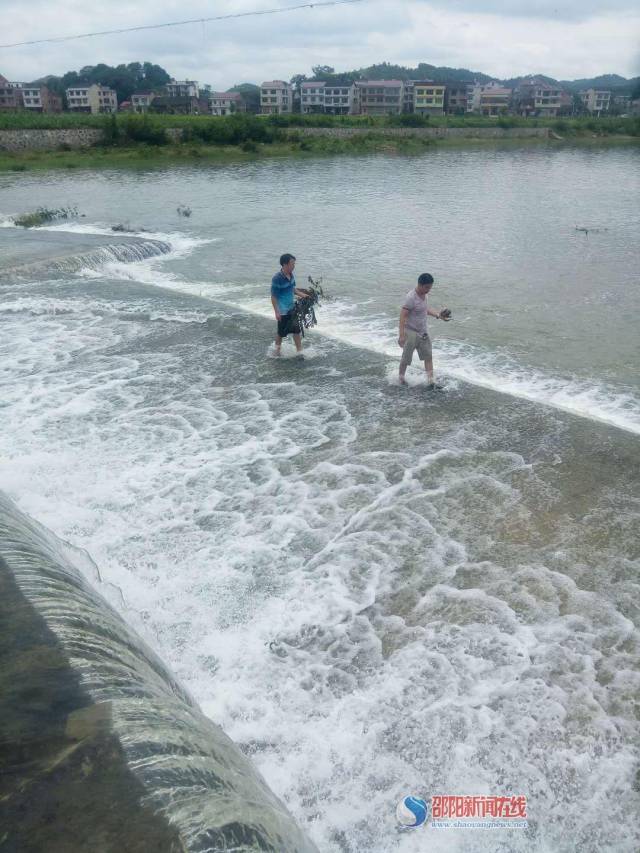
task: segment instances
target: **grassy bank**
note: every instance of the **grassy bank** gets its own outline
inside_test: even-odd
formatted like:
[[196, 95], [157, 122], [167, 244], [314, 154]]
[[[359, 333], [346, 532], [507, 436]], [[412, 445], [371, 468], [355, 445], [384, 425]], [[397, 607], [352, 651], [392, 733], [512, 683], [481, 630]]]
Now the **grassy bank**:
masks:
[[[59, 116], [27, 116], [24, 120], [49, 122], [52, 118], [72, 126], [91, 124], [104, 130], [104, 142], [90, 148], [70, 150], [67, 145], [51, 151], [0, 152], [0, 171], [22, 172], [55, 168], [74, 169], [163, 167], [196, 162], [218, 164], [276, 157], [380, 153], [391, 155], [417, 155], [432, 147], [476, 145], [490, 146], [503, 145], [560, 144], [564, 141], [584, 143], [608, 143], [640, 141], [640, 120], [626, 120], [621, 124], [598, 124], [600, 132], [594, 132], [590, 122], [579, 122], [569, 125], [560, 120], [554, 123], [552, 141], [542, 137], [500, 138], [449, 137], [437, 140], [418, 136], [384, 136], [389, 126], [397, 126], [400, 120], [421, 118], [413, 116], [398, 116], [393, 124], [389, 118], [372, 119], [364, 117], [299, 116], [279, 117], [236, 116], [225, 118], [170, 116], [117, 116], [63, 115]], [[336, 138], [327, 135], [309, 136], [298, 133], [301, 127], [325, 127], [328, 119], [336, 126], [356, 126], [367, 132], [344, 138]], [[506, 119], [497, 122], [474, 116], [456, 125], [471, 128], [506, 126]], [[182, 127], [184, 141], [178, 143], [165, 131]], [[534, 126], [523, 119], [508, 119], [517, 123], [502, 128]], [[435, 121], [421, 119], [423, 126], [435, 125]], [[0, 123], [8, 121], [8, 115], [0, 115]]]
[[586, 134], [640, 136], [640, 117], [595, 117], [523, 118], [510, 115], [494, 118], [473, 115], [453, 116], [420, 116], [412, 114], [393, 116], [352, 116], [306, 115], [257, 116], [240, 114], [226, 117], [169, 115], [149, 114], [142, 116], [121, 113], [111, 116], [66, 113], [57, 115], [31, 114], [26, 111], [0, 113], [0, 130], [43, 129], [102, 128], [109, 137], [135, 138], [140, 135], [153, 135], [161, 142], [164, 130], [184, 128], [190, 136], [201, 138], [210, 137], [211, 142], [239, 136], [265, 142], [273, 140], [283, 128], [306, 127], [365, 127], [373, 129], [385, 127], [497, 127], [505, 129], [524, 127], [548, 127], [561, 135], [581, 136]]
[[240, 145], [208, 145], [195, 142], [160, 146], [141, 143], [116, 146], [104, 146], [68, 151], [31, 151], [16, 153], [0, 152], [0, 171], [19, 172], [52, 169], [88, 169], [125, 167], [154, 168], [197, 163], [221, 164], [290, 156], [302, 157], [327, 155], [380, 153], [404, 155], [421, 153], [434, 145], [434, 141], [412, 138], [395, 140], [376, 136], [372, 134], [348, 139], [311, 138], [283, 140], [271, 143], [256, 143]]

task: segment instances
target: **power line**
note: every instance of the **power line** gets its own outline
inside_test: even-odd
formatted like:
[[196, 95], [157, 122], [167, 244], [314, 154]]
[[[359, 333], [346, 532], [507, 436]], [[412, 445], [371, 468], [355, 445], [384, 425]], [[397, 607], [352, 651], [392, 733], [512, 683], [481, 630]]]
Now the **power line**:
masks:
[[100, 36], [180, 26], [197, 23], [203, 24], [209, 22], [248, 17], [253, 16], [272, 15], [299, 10], [366, 2], [366, 0], [322, 0], [322, 2], [313, 2], [305, 3], [294, 6], [229, 14], [210, 17], [206, 17], [174, 22], [125, 28], [74, 35], [64, 36], [0, 45], [0, 49], [49, 43], [53, 43]]

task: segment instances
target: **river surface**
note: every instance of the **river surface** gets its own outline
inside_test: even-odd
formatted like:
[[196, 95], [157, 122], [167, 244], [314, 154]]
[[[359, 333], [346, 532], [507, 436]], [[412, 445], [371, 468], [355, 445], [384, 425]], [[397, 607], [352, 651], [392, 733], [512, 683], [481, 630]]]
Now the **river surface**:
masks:
[[[248, 754], [323, 853], [417, 853], [421, 851], [634, 851], [640, 848], [638, 569], [640, 565], [640, 147], [555, 147], [542, 145], [434, 150], [423, 156], [285, 160], [217, 167], [5, 175], [0, 178], [0, 219], [44, 207], [77, 207], [83, 217], [47, 227], [73, 243], [122, 223], [142, 236], [171, 243], [172, 252], [136, 262], [106, 261], [0, 282], [0, 485], [26, 512], [93, 557], [106, 583], [123, 591], [126, 617], [157, 650], [204, 709]], [[529, 829], [401, 829], [395, 818], [396, 801], [407, 795], [527, 795]], [[282, 251], [296, 254], [298, 283], [321, 275], [329, 300], [318, 311], [319, 326], [306, 335], [307, 359], [297, 360], [288, 341], [279, 360], [271, 357], [273, 325], [268, 283]], [[416, 364], [408, 373], [409, 388], [398, 387], [397, 309], [425, 270], [436, 277], [430, 303], [452, 308], [453, 322], [431, 322], [435, 365], [446, 390], [430, 393]]]

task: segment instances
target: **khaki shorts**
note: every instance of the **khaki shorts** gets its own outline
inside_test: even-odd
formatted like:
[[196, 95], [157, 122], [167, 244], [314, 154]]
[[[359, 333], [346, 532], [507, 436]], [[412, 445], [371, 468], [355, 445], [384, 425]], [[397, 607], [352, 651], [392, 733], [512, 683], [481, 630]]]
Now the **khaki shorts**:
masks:
[[406, 338], [402, 353], [401, 364], [406, 366], [411, 364], [413, 356], [414, 350], [417, 350], [420, 361], [428, 361], [432, 359], [432, 347], [430, 338], [426, 333], [422, 335], [412, 330], [405, 330], [405, 336]]

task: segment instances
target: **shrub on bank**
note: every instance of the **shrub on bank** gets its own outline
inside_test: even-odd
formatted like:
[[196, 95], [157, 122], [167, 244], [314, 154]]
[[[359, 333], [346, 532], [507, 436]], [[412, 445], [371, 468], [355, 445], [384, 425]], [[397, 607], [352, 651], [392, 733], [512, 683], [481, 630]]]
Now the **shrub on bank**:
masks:
[[256, 116], [243, 114], [238, 114], [226, 117], [211, 117], [205, 121], [195, 122], [186, 122], [183, 127], [182, 141], [198, 141], [211, 145], [222, 145], [241, 146], [248, 142], [269, 144], [280, 139], [281, 135], [274, 127]]
[[168, 143], [166, 131], [172, 128], [181, 129], [185, 142], [236, 146], [248, 141], [267, 144], [282, 141], [286, 128], [321, 127], [364, 127], [372, 129], [394, 126], [405, 127], [458, 127], [467, 128], [490, 127], [548, 127], [561, 133], [640, 136], [640, 117], [597, 117], [525, 118], [517, 116], [504, 116], [495, 118], [473, 115], [424, 116], [413, 114], [386, 116], [337, 116], [325, 114], [298, 114], [259, 116], [251, 114], [237, 114], [223, 117], [152, 114], [139, 115], [123, 113], [106, 116], [86, 114], [34, 114], [24, 111], [0, 113], [0, 130], [101, 128], [105, 138], [100, 145], [147, 144], [154, 147]]

